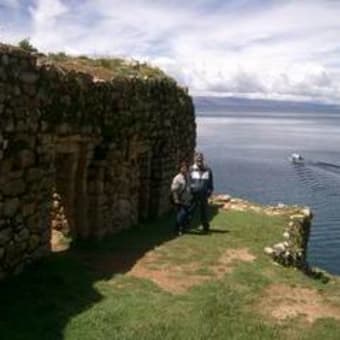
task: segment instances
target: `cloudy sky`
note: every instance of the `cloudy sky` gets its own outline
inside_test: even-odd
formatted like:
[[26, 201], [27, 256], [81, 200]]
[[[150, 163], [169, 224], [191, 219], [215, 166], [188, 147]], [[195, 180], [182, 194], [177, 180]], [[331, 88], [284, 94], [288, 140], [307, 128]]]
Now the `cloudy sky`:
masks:
[[340, 1], [334, 0], [137, 0], [0, 0], [0, 41], [14, 43], [26, 37], [30, 37], [32, 44], [42, 51], [63, 51], [73, 54], [78, 54], [127, 56], [144, 60], [159, 66], [176, 78], [181, 84], [189, 86], [192, 95], [228, 95], [252, 98], [262, 98], [340, 103]]

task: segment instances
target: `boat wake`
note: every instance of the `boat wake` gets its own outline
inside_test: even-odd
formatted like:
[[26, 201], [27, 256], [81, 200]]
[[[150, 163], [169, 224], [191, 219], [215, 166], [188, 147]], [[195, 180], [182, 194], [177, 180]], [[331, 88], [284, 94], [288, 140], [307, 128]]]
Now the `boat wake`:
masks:
[[303, 187], [307, 204], [313, 209], [315, 216], [308, 244], [308, 261], [313, 265], [320, 266], [333, 272], [338, 273], [339, 263], [338, 246], [340, 242], [340, 215], [338, 207], [340, 199], [340, 165], [321, 161], [308, 161], [301, 165], [294, 164], [294, 169], [300, 183]]
[[340, 175], [340, 165], [337, 164], [320, 161], [316, 162], [309, 162], [309, 165], [316, 167], [329, 172]]
[[294, 165], [299, 167], [300, 165], [308, 166], [321, 169], [330, 172], [334, 174], [340, 175], [340, 164], [337, 164], [329, 162], [319, 161], [307, 160], [299, 154], [298, 153], [294, 153], [287, 159]]

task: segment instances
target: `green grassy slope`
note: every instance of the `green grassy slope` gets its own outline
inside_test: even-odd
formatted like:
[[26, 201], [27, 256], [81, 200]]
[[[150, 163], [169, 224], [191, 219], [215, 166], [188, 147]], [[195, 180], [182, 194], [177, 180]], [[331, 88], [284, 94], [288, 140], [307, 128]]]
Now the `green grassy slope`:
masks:
[[[0, 284], [0, 339], [74, 339], [187, 339], [340, 339], [340, 322], [338, 312], [340, 305], [340, 284], [335, 278], [326, 284], [311, 279], [296, 270], [277, 266], [263, 254], [263, 248], [279, 239], [286, 221], [286, 217], [271, 217], [249, 212], [225, 212], [214, 210], [212, 222], [212, 232], [206, 236], [195, 229], [181, 237], [175, 237], [172, 231], [172, 215], [152, 223], [143, 225], [96, 243], [83, 243], [70, 252], [52, 255], [23, 274]], [[311, 323], [302, 315], [277, 321], [270, 313], [270, 301], [266, 293], [272, 285], [312, 291], [320, 297], [319, 307], [314, 314], [328, 310], [334, 313], [334, 317], [317, 318]], [[241, 252], [253, 255], [254, 261], [236, 257]], [[305, 301], [307, 307], [313, 306], [313, 301]], [[237, 254], [231, 261], [228, 254]], [[277, 299], [288, 300], [285, 295]]]

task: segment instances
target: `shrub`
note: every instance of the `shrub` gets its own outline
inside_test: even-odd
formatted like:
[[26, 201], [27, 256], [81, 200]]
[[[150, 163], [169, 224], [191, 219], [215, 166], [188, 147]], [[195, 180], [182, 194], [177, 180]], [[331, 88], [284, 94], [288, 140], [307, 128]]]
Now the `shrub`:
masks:
[[32, 52], [36, 52], [38, 51], [30, 42], [29, 38], [26, 38], [22, 40], [18, 43], [18, 47], [19, 47], [27, 51]]
[[48, 58], [55, 61], [64, 61], [68, 59], [68, 55], [67, 57], [66, 53], [62, 52], [57, 52], [59, 53], [50, 53], [48, 54]]

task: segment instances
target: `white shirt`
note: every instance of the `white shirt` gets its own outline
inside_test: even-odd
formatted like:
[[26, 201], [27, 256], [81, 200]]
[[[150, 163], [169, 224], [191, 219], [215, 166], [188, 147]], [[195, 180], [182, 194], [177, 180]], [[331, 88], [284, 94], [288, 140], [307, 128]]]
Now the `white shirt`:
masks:
[[182, 173], [178, 173], [174, 178], [171, 185], [171, 190], [172, 192], [177, 194], [179, 199], [180, 199], [181, 203], [186, 204], [190, 204], [191, 200], [191, 195], [190, 191], [189, 182], [187, 178]]

